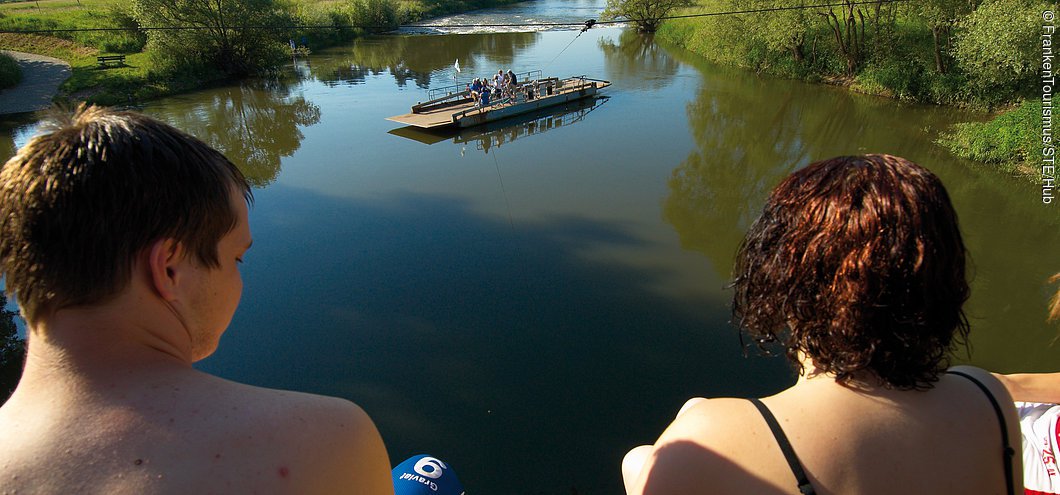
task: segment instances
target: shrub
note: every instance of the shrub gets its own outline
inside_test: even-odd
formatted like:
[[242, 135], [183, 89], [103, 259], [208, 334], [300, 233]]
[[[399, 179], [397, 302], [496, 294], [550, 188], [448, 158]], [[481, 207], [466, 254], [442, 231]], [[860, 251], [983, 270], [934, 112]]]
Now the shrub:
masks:
[[393, 0], [353, 0], [351, 7], [351, 20], [354, 25], [363, 27], [367, 32], [383, 32], [396, 29], [399, 23], [397, 3]]
[[895, 97], [900, 99], [917, 100], [921, 99], [924, 74], [924, 70], [921, 65], [909, 59], [886, 59], [873, 62], [862, 70], [856, 77], [856, 81], [867, 92]]
[[1011, 164], [1026, 162], [1039, 151], [1041, 143], [1039, 133], [1043, 106], [1041, 102], [1029, 100], [1012, 110], [1005, 112], [986, 122], [959, 123], [953, 126], [951, 130], [941, 135], [936, 142], [949, 148], [956, 155], [981, 162]]
[[0, 53], [0, 89], [3, 89], [15, 86], [22, 81], [22, 72], [20, 67], [16, 60], [10, 56]]

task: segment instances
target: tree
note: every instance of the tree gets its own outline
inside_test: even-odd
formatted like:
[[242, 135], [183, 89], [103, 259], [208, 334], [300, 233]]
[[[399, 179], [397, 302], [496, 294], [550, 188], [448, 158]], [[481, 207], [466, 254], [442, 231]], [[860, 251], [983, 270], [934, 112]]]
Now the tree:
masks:
[[607, 5], [602, 15], [603, 19], [613, 19], [624, 18], [633, 23], [639, 31], [646, 33], [654, 33], [661, 24], [663, 19], [671, 14], [675, 9], [692, 5], [692, 0], [608, 0]]
[[290, 14], [275, 0], [134, 0], [134, 15], [141, 26], [157, 29], [148, 30], [148, 44], [155, 57], [155, 63], [164, 70], [177, 71], [198, 67], [210, 67], [229, 75], [238, 76], [251, 74], [271, 67], [283, 53], [290, 36], [290, 31], [283, 28], [293, 24]]
[[974, 5], [970, 0], [922, 0], [908, 4], [913, 14], [923, 19], [931, 31], [933, 39], [933, 50], [936, 72], [943, 74], [948, 72], [946, 55], [948, 51], [944, 46], [949, 46], [952, 28], [960, 20], [972, 12]]
[[790, 53], [795, 61], [801, 63], [805, 57], [805, 47], [806, 35], [810, 30], [812, 15], [805, 7], [813, 3], [806, 0], [754, 0], [746, 4], [745, 8], [766, 9], [775, 8], [779, 10], [760, 14], [759, 27], [750, 31], [772, 51]]
[[840, 52], [846, 61], [848, 75], [854, 75], [862, 60], [862, 55], [865, 44], [865, 17], [864, 13], [855, 0], [844, 0], [839, 9], [839, 16], [836, 15], [835, 10], [830, 6], [826, 12], [818, 12], [819, 15], [823, 16], [834, 35]]
[[1020, 87], [1030, 87], [1028, 80], [1034, 77], [1038, 68], [1040, 44], [1041, 22], [1040, 15], [1049, 8], [1045, 3], [1032, 0], [987, 0], [959, 24], [962, 29], [957, 38], [954, 52], [959, 66], [968, 74], [973, 85], [981, 92], [990, 92], [1014, 90]]

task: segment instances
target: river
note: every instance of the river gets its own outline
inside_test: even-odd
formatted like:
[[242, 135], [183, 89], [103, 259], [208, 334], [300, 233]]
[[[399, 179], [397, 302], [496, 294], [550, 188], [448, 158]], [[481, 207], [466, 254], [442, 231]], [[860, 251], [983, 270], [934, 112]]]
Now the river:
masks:
[[[1045, 324], [1049, 274], [1059, 271], [1060, 222], [1054, 207], [1043, 205], [1036, 185], [954, 157], [931, 141], [951, 123], [985, 117], [948, 108], [910, 104], [714, 66], [618, 27], [598, 27], [580, 35], [577, 30], [377, 36], [294, 61], [283, 77], [199, 91], [149, 103], [142, 110], [203, 138], [241, 165], [256, 187], [251, 221], [255, 244], [245, 259], [243, 300], [219, 351], [197, 367], [245, 383], [347, 397], [363, 406], [377, 423], [394, 463], [421, 452], [450, 461], [471, 494], [619, 494], [619, 460], [631, 446], [652, 442], [689, 396], [750, 396], [774, 393], [793, 382], [793, 372], [779, 359], [745, 355], [729, 319], [729, 275], [736, 247], [770, 190], [783, 176], [811, 161], [842, 154], [886, 152], [914, 160], [939, 174], [951, 193], [971, 255], [973, 296], [966, 309], [973, 328], [970, 350], [955, 359], [1002, 371], [1050, 370], [1060, 367], [1056, 325]], [[385, 118], [426, 99], [426, 89], [510, 69], [560, 75], [583, 74], [612, 81], [605, 99], [478, 132], [438, 136], [404, 131]], [[599, 1], [540, 0], [438, 22], [459, 25], [526, 19], [580, 22], [604, 5]], [[35, 131], [34, 115], [0, 122], [0, 154], [9, 155]]]

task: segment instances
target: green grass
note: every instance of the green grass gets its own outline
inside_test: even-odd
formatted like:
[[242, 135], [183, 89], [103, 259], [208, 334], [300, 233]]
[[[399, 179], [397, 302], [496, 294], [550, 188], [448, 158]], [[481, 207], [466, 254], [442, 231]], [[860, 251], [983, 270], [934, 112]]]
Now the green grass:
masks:
[[1004, 169], [1018, 173], [1026, 173], [1034, 169], [1030, 161], [1039, 155], [1041, 147], [1040, 129], [1043, 105], [1041, 101], [1028, 100], [1013, 109], [1003, 112], [987, 122], [958, 123], [941, 135], [937, 142], [948, 148], [956, 155], [973, 160], [1000, 165]]
[[15, 59], [7, 55], [0, 53], [0, 89], [3, 89], [16, 86], [22, 79], [22, 72], [20, 67]]

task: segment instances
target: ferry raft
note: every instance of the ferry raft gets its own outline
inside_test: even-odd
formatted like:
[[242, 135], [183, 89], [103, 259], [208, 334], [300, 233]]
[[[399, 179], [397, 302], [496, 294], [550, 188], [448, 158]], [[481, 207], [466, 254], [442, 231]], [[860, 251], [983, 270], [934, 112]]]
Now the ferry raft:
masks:
[[431, 90], [428, 94], [429, 100], [413, 106], [410, 113], [386, 118], [391, 121], [426, 129], [440, 129], [449, 127], [464, 128], [476, 126], [545, 108], [595, 96], [600, 90], [610, 86], [611, 82], [580, 76], [574, 76], [562, 79], [554, 77], [542, 78], [539, 70], [521, 74], [524, 78], [503, 97], [491, 101], [489, 105], [483, 106], [473, 100], [465, 85], [455, 85]]

